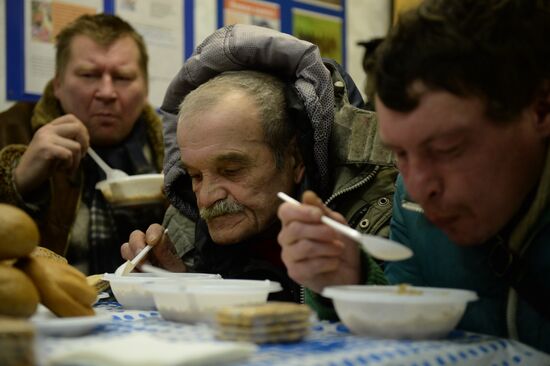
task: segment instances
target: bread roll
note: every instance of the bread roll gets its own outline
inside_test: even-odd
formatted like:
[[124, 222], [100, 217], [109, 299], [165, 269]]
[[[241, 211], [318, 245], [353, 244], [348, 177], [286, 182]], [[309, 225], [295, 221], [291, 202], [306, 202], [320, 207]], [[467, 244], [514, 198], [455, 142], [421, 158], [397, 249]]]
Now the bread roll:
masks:
[[19, 260], [15, 265], [19, 267], [31, 278], [39, 292], [42, 304], [48, 308], [55, 314], [60, 317], [83, 316], [94, 315], [94, 311], [92, 305], [96, 298], [96, 293], [95, 289], [87, 284], [85, 276], [75, 268], [67, 264], [42, 257], [26, 257]]
[[67, 264], [68, 262], [66, 258], [46, 248], [39, 246], [38, 245], [30, 254], [31, 256], [36, 257], [42, 257], [50, 259], [54, 261], [61, 262]]
[[0, 222], [0, 260], [18, 258], [29, 255], [39, 242], [39, 233], [37, 225], [27, 213], [17, 207], [0, 203], [0, 216], [2, 219]]
[[29, 317], [35, 312], [40, 299], [38, 292], [31, 280], [25, 273], [18, 269], [8, 265], [0, 264], [0, 315], [19, 317]]

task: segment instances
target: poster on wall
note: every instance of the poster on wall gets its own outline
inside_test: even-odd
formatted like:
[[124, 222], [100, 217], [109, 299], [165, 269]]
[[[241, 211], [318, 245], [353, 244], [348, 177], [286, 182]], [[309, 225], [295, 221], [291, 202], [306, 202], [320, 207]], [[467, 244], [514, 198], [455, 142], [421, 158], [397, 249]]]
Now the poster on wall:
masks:
[[314, 5], [333, 9], [337, 10], [341, 10], [342, 6], [342, 1], [346, 1], [344, 0], [297, 0], [298, 2], [310, 4]]
[[280, 11], [280, 7], [278, 4], [265, 1], [249, 0], [224, 0], [223, 5], [223, 13], [224, 21], [223, 25], [238, 24], [236, 23], [256, 25], [265, 27], [280, 31], [281, 30]]
[[41, 94], [46, 84], [55, 74], [55, 37], [64, 26], [81, 15], [97, 13], [103, 11], [103, 1], [99, 0], [93, 1], [74, 1], [66, 0], [62, 2], [53, 0], [26, 0], [24, 4], [25, 13], [24, 18], [24, 52], [26, 56], [24, 60], [25, 80], [24, 88], [26, 93]]
[[319, 47], [322, 56], [333, 59], [343, 65], [343, 27], [342, 18], [330, 15], [302, 9], [294, 8], [292, 11], [292, 34], [298, 38], [308, 41], [315, 44]]
[[143, 37], [147, 46], [149, 57], [149, 65], [148, 69], [149, 79], [149, 102], [156, 107], [161, 105], [167, 88], [172, 79], [180, 69], [184, 61], [183, 18], [183, 5], [182, 1], [164, 0], [116, 0], [115, 5], [115, 14], [129, 22]]

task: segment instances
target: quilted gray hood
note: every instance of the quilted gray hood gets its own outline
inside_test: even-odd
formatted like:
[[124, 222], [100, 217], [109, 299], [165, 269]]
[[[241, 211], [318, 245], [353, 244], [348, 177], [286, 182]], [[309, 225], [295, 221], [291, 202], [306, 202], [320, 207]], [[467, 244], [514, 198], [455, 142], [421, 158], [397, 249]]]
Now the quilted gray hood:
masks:
[[161, 109], [165, 147], [164, 171], [165, 177], [165, 191], [169, 201], [182, 213], [192, 218], [196, 218], [195, 198], [189, 188], [186, 173], [179, 165], [180, 155], [176, 140], [177, 116], [181, 102], [188, 93], [213, 77], [223, 72], [249, 69], [272, 73], [294, 80], [294, 86], [306, 110], [313, 129], [313, 140], [314, 160], [320, 179], [320, 187], [327, 189], [329, 181], [328, 160], [328, 147], [334, 115], [334, 95], [330, 72], [324, 65], [317, 46], [289, 35], [266, 28], [255, 26], [238, 24], [221, 28], [207, 38], [198, 46], [193, 54], [184, 64], [167, 89]]

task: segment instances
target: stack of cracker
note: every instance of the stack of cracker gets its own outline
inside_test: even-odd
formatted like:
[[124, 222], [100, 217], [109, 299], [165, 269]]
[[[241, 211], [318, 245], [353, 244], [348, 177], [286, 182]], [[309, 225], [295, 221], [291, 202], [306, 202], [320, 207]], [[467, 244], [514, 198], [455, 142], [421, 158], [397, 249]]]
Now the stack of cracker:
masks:
[[103, 279], [103, 274], [93, 274], [95, 275], [91, 275], [87, 276], [87, 283], [91, 286], [95, 288], [98, 294], [104, 291], [107, 291], [110, 287], [110, 282]]
[[312, 314], [310, 308], [306, 305], [287, 302], [268, 302], [268, 303], [257, 305], [246, 305], [226, 307], [219, 309], [216, 314], [216, 336], [221, 340], [244, 341], [259, 343], [292, 342], [301, 340], [308, 332], [310, 324], [310, 318]]
[[34, 327], [29, 321], [16, 318], [6, 317], [0, 316], [0, 365], [5, 366], [31, 366], [35, 365], [34, 348], [34, 340], [35, 332]]

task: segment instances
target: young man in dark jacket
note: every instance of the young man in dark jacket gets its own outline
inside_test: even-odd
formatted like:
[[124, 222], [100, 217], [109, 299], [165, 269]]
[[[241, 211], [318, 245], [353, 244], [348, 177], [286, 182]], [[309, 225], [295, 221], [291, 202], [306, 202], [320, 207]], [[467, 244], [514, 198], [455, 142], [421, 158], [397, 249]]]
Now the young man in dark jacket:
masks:
[[[412, 259], [388, 264], [384, 272], [390, 283], [409, 283], [421, 286], [461, 288], [476, 291], [480, 299], [469, 304], [458, 328], [517, 339], [546, 352], [550, 352], [550, 166], [550, 42], [550, 4], [546, 1], [504, 0], [425, 0], [418, 9], [402, 16], [377, 53], [376, 76], [376, 107], [380, 122], [380, 138], [394, 151], [400, 172], [394, 200], [390, 237], [410, 247], [415, 254]], [[295, 280], [311, 289], [311, 304], [321, 309], [327, 304], [318, 295], [328, 284], [383, 283], [379, 277], [365, 276], [365, 267], [355, 255], [355, 245], [320, 223], [321, 206], [309, 195], [305, 201], [319, 207], [282, 205], [278, 213], [284, 225], [280, 236], [285, 263]], [[341, 256], [350, 261], [336, 265], [328, 272], [316, 266], [318, 256], [335, 264]], [[315, 249], [304, 252], [304, 246]]]

